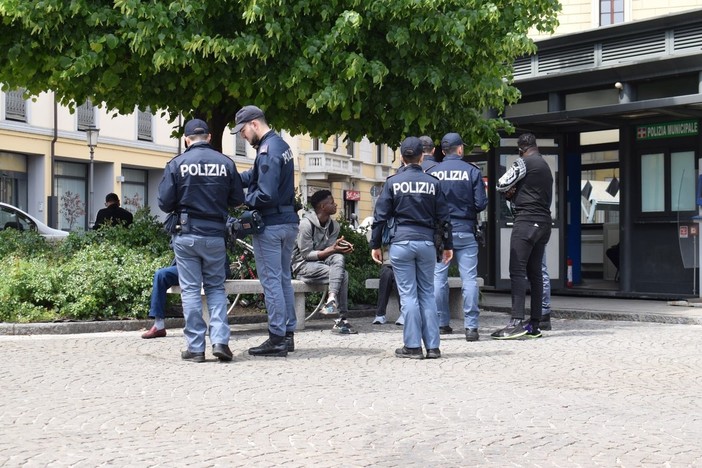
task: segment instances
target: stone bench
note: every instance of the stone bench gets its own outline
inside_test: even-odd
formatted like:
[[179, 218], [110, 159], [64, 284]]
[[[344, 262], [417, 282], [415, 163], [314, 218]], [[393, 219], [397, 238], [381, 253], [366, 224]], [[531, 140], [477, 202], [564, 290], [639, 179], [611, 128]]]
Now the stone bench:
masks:
[[[463, 311], [462, 282], [460, 277], [448, 277], [449, 291], [449, 301], [450, 315], [452, 319], [464, 319]], [[388, 322], [395, 322], [400, 315], [399, 297], [394, 289], [390, 296], [386, 312]], [[370, 278], [365, 281], [365, 287], [368, 289], [379, 289], [379, 278]], [[484, 284], [483, 278], [477, 276], [478, 287], [481, 288]]]
[[[306, 293], [317, 292], [325, 292], [327, 288], [327, 284], [314, 284], [306, 283], [300, 280], [293, 279], [292, 284], [295, 301], [295, 308], [297, 320], [297, 330], [305, 329], [305, 297]], [[259, 280], [255, 279], [231, 279], [225, 281], [225, 290], [227, 295], [248, 294], [263, 294], [263, 289]], [[203, 291], [201, 291], [203, 303], [203, 313], [206, 318], [208, 317], [206, 298]], [[168, 293], [175, 294], [181, 294], [181, 290], [179, 286], [174, 286], [168, 289]]]

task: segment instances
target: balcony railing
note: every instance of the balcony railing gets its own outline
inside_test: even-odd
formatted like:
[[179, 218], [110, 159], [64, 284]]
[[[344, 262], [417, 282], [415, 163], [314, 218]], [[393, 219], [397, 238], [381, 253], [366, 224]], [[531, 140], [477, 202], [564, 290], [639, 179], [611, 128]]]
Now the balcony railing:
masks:
[[304, 153], [303, 154], [304, 167], [300, 170], [310, 180], [319, 180], [340, 181], [350, 179], [362, 179], [362, 162], [352, 159], [347, 155], [333, 153], [321, 151], [313, 151]]

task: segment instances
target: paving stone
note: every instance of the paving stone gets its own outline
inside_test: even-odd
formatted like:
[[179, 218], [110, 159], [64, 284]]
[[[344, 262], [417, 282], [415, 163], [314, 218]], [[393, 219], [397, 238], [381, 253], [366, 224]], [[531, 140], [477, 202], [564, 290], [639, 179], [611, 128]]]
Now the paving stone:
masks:
[[394, 358], [394, 349], [402, 345], [402, 328], [392, 325], [372, 326], [369, 320], [354, 319], [359, 335], [340, 336], [330, 333], [330, 320], [311, 321], [307, 329], [296, 334], [296, 351], [285, 358], [251, 357], [246, 351], [265, 339], [265, 324], [234, 324], [230, 345], [235, 357], [231, 363], [218, 363], [207, 346], [207, 362], [200, 364], [181, 361], [182, 331], [173, 328], [165, 339], [141, 340], [139, 331], [74, 334], [0, 336], [0, 351], [5, 358], [0, 383], [0, 458], [5, 466], [189, 466], [321, 467], [532, 466], [694, 466], [701, 463], [702, 415], [697, 401], [702, 392], [701, 325], [569, 319], [554, 319], [554, 332], [544, 332], [544, 339], [525, 341], [493, 341], [488, 334], [505, 323], [504, 313], [484, 312], [481, 317], [481, 342], [466, 343], [461, 334], [442, 336], [440, 360], [407, 360]]

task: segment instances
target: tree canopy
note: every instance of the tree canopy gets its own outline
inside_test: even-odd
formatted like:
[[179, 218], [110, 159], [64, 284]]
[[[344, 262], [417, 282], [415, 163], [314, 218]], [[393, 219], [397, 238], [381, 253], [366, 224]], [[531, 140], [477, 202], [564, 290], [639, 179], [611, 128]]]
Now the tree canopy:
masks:
[[489, 119], [483, 116], [488, 108], [500, 115], [506, 105], [518, 101], [519, 93], [512, 83], [512, 64], [515, 58], [535, 51], [535, 44], [526, 34], [532, 28], [543, 33], [555, 30], [558, 0], [243, 0], [146, 0], [0, 0], [0, 46], [5, 53], [0, 57], [0, 82], [11, 88], [22, 87], [32, 94], [53, 90], [62, 104], [71, 106], [88, 98], [121, 113], [132, 113], [135, 107], [161, 109], [174, 118], [180, 113], [209, 120], [215, 146], [221, 146], [221, 134], [242, 105], [255, 104], [262, 108], [271, 124], [294, 134], [308, 133], [318, 138], [344, 132], [355, 141], [366, 135], [371, 141], [395, 145], [406, 135], [430, 134], [436, 139], [448, 131], [459, 131], [467, 143], [484, 144], [495, 141], [499, 130], [510, 125], [500, 117]]

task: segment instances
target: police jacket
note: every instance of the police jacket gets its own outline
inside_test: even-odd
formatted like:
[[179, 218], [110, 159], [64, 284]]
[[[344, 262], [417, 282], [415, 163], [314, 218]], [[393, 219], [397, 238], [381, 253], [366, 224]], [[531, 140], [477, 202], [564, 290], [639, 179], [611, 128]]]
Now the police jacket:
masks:
[[507, 171], [498, 181], [496, 187], [498, 191], [505, 192], [514, 186], [516, 190], [510, 200], [513, 206], [515, 217], [515, 222], [520, 221], [551, 223], [552, 219], [550, 209], [552, 200], [553, 178], [550, 168], [539, 152], [533, 152], [528, 155], [519, 157]]
[[429, 155], [424, 155], [423, 162], [422, 160], [421, 166], [424, 171], [427, 172], [438, 164], [434, 157]]
[[242, 183], [234, 162], [229, 158], [214, 149], [207, 143], [203, 141], [194, 143], [181, 154], [170, 160], [166, 166], [158, 192], [158, 205], [164, 212], [186, 213], [191, 227], [189, 233], [206, 236], [223, 236], [225, 232], [225, 223], [228, 213], [228, 207], [235, 207], [244, 203], [244, 196]]
[[340, 232], [340, 225], [330, 217], [326, 224], [322, 227], [316, 214], [313, 210], [303, 214], [300, 226], [296, 244], [293, 250], [292, 259], [292, 269], [293, 273], [297, 272], [305, 262], [313, 262], [320, 261], [319, 256], [319, 252], [335, 244]]
[[[372, 249], [381, 248], [382, 236], [382, 231], [388, 219], [394, 218], [396, 229], [391, 242], [396, 242], [410, 240], [422, 240], [433, 241], [436, 228], [444, 223], [450, 222], [449, 209], [438, 179], [424, 172], [419, 164], [411, 164], [402, 168], [394, 175], [387, 178], [380, 196], [376, 203], [370, 245]], [[444, 241], [444, 248], [449, 249], [454, 248], [450, 237]]]
[[298, 223], [299, 219], [295, 209], [294, 163], [292, 151], [287, 143], [271, 129], [262, 138], [257, 149], [257, 156], [251, 169], [241, 174], [243, 185], [248, 188], [245, 200], [247, 206], [260, 212], [266, 225]]
[[442, 162], [430, 168], [427, 172], [441, 180], [441, 187], [448, 204], [453, 232], [474, 232], [474, 228], [477, 221], [477, 215], [487, 207], [488, 200], [486, 194], [485, 187], [480, 169], [476, 166], [462, 160], [458, 154], [450, 154], [445, 157]]

